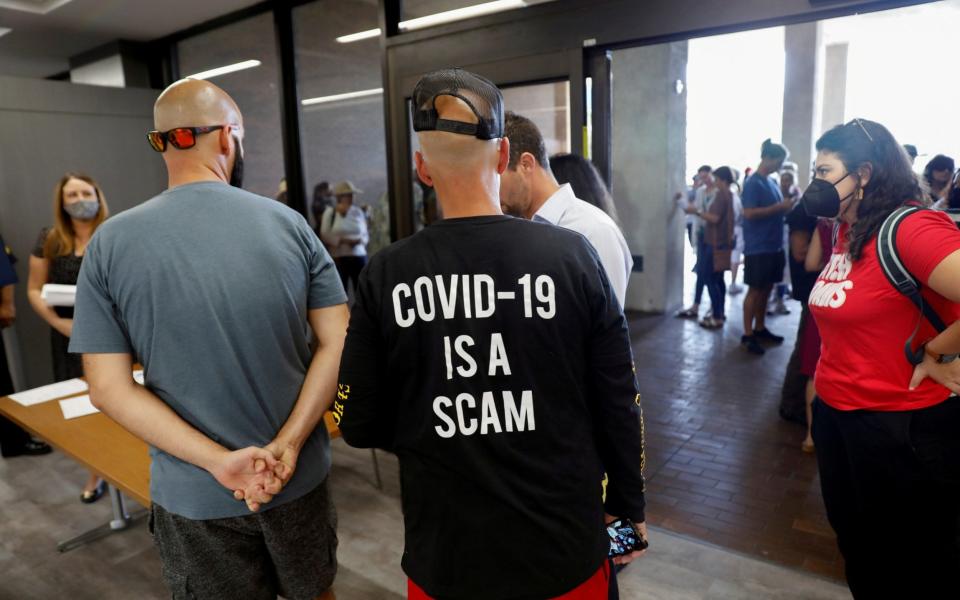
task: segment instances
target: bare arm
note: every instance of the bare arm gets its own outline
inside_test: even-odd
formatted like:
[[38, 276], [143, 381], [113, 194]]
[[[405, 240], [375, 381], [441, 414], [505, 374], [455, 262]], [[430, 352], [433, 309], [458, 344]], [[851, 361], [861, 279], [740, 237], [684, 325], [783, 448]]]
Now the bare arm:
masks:
[[[951, 324], [942, 332], [926, 344], [923, 361], [915, 367], [913, 377], [910, 383], [910, 390], [915, 389], [926, 377], [930, 377], [956, 394], [960, 393], [960, 359], [942, 365], [938, 360], [940, 356], [960, 353], [960, 319]], [[937, 265], [931, 273], [927, 283], [932, 290], [955, 303], [960, 302], [960, 249], [949, 255]]]
[[790, 249], [791, 255], [795, 261], [802, 262], [804, 261], [810, 247], [812, 235], [804, 231], [795, 231], [790, 233], [789, 238]]
[[320, 228], [320, 237], [323, 242], [330, 246], [337, 247], [340, 243], [340, 236], [332, 233], [332, 227], [335, 216], [332, 211], [336, 210], [332, 207], [327, 207], [324, 211], [321, 217]]
[[789, 212], [793, 207], [795, 203], [792, 198], [787, 198], [778, 203], [763, 207], [756, 207], [750, 208], [744, 207], [743, 212], [744, 219], [752, 220], [765, 218], [779, 214]]
[[[932, 290], [955, 303], [960, 303], [960, 249], [949, 255], [934, 268], [928, 280], [928, 285]], [[927, 351], [935, 355], [960, 353], [960, 320], [951, 325], [943, 332], [927, 344]]]
[[41, 299], [41, 289], [49, 280], [50, 260], [30, 255], [29, 262], [29, 272], [27, 288], [27, 294], [31, 307], [45, 322], [65, 336], [70, 337], [72, 326], [72, 320], [59, 317], [54, 310]]
[[807, 272], [816, 272], [822, 270], [824, 260], [819, 229], [815, 229], [808, 245], [808, 250], [804, 262], [804, 267]]
[[690, 204], [682, 209], [687, 214], [694, 215], [704, 220], [714, 224], [718, 223], [720, 220], [720, 216], [706, 211], [702, 211], [693, 204]]
[[[321, 421], [323, 415], [332, 404], [337, 383], [337, 377], [349, 315], [346, 304], [340, 304], [334, 306], [310, 310], [307, 317], [320, 345], [312, 360], [295, 406], [287, 420], [268, 449], [281, 451], [273, 454], [285, 464], [282, 454], [288, 448], [298, 454], [303, 445]], [[289, 472], [281, 465], [278, 474], [285, 481], [289, 480], [295, 467], [295, 463], [289, 466]]]
[[15, 285], [11, 284], [0, 288], [0, 329], [11, 326], [14, 322], [16, 315], [16, 310], [14, 302], [14, 293]]
[[[273, 468], [283, 486], [289, 482], [295, 471], [300, 450], [319, 423], [323, 415], [332, 405], [349, 314], [346, 304], [340, 304], [335, 306], [309, 310], [308, 319], [320, 345], [312, 360], [298, 398], [293, 410], [274, 440], [264, 448], [279, 462]], [[254, 511], [258, 510], [261, 503], [269, 501], [273, 496], [263, 495], [256, 499], [246, 498], [248, 506]], [[244, 493], [239, 489], [235, 494], [236, 499], [244, 499]]]
[[362, 223], [362, 230], [360, 238], [360, 243], [365, 245], [369, 244], [369, 229], [365, 218]]
[[279, 491], [279, 482], [272, 475], [277, 462], [267, 450], [252, 447], [232, 452], [212, 440], [185, 421], [159, 398], [145, 387], [136, 384], [132, 377], [132, 359], [130, 354], [83, 354], [84, 370], [89, 384], [91, 403], [133, 434], [152, 446], [209, 472], [218, 482], [229, 490], [248, 489], [252, 493], [258, 491], [254, 486], [258, 484], [269, 490]]

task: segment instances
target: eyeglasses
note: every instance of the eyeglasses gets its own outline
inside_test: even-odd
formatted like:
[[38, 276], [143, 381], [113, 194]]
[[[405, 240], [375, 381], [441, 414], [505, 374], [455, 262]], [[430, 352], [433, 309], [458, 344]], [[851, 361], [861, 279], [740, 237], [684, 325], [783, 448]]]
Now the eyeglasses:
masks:
[[871, 143], [875, 142], [873, 138], [867, 130], [859, 118], [855, 118], [847, 125], [851, 124], [856, 123], [867, 137]]
[[218, 126], [195, 127], [185, 127], [175, 128], [165, 132], [154, 130], [148, 132], [147, 137], [150, 144], [153, 149], [158, 152], [164, 152], [167, 148], [167, 143], [178, 149], [188, 149], [194, 147], [197, 142], [197, 137], [202, 134], [224, 129], [227, 125], [216, 125]]

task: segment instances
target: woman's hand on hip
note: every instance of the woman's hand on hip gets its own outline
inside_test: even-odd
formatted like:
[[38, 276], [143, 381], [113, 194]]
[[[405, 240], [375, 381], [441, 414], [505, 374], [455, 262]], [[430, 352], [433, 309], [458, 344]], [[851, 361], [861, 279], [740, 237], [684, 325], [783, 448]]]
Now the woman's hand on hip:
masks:
[[923, 361], [915, 367], [912, 379], [909, 386], [910, 390], [914, 390], [922, 383], [924, 379], [929, 378], [946, 387], [954, 394], [960, 394], [960, 360], [954, 360], [948, 363], [940, 363], [930, 354], [924, 353]]

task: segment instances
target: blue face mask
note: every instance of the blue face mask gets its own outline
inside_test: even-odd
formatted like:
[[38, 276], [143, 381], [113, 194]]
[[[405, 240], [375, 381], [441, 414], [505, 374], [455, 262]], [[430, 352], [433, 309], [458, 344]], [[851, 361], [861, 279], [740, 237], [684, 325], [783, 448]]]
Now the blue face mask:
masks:
[[72, 218], [83, 221], [93, 220], [99, 214], [100, 206], [98, 200], [82, 200], [69, 204], [64, 204], [63, 208]]

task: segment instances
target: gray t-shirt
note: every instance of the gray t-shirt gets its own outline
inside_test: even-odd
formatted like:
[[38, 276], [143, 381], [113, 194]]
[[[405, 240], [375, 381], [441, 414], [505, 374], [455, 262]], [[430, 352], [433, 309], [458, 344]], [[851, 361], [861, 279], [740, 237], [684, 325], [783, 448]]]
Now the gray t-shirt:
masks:
[[[181, 185], [103, 223], [89, 244], [79, 277], [71, 353], [130, 353], [145, 366], [145, 385], [190, 424], [229, 450], [270, 443], [294, 407], [311, 360], [307, 311], [343, 303], [347, 299], [330, 256], [302, 216], [277, 202], [215, 181]], [[215, 519], [250, 514], [246, 507], [204, 470], [151, 447], [151, 499], [169, 511], [191, 519]], [[303, 447], [293, 479], [264, 510], [292, 501], [314, 489], [326, 477], [330, 465], [329, 438], [322, 422]]]

